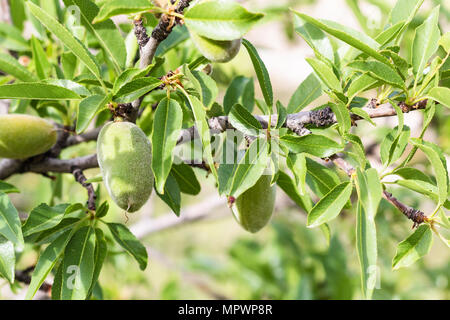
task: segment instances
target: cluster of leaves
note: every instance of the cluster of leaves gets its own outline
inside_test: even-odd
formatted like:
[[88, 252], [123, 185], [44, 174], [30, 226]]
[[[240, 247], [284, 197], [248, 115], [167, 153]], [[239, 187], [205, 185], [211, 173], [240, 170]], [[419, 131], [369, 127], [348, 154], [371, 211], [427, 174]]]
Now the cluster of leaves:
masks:
[[[151, 139], [153, 150], [152, 166], [157, 194], [179, 216], [181, 204], [181, 193], [196, 195], [201, 191], [193, 168], [185, 164], [173, 164], [179, 130], [195, 126], [199, 129], [204, 159], [217, 183], [219, 194], [236, 198], [255, 184], [264, 173], [268, 163], [274, 172], [272, 180], [308, 214], [307, 227], [321, 227], [329, 235], [329, 223], [343, 210], [352, 208], [351, 195], [356, 188], [357, 198], [355, 205], [358, 256], [360, 260], [363, 292], [368, 299], [372, 296], [376, 274], [368, 271], [377, 264], [377, 238], [375, 218], [386, 182], [384, 178], [391, 175], [401, 177], [395, 184], [425, 195], [436, 202], [436, 208], [425, 224], [399, 245], [393, 264], [394, 268], [410, 265], [430, 250], [433, 230], [448, 244], [437, 228], [450, 228], [444, 209], [449, 209], [449, 182], [445, 157], [438, 146], [422, 139], [434, 116], [438, 104], [450, 107], [450, 35], [439, 30], [439, 7], [435, 8], [423, 23], [417, 27], [411, 48], [402, 46], [402, 38], [424, 1], [399, 0], [389, 15], [389, 21], [375, 38], [331, 21], [319, 20], [295, 11], [291, 12], [296, 32], [314, 49], [315, 57], [307, 59], [314, 72], [301, 83], [286, 108], [280, 101], [275, 101], [269, 74], [255, 47], [244, 38], [243, 43], [256, 73], [264, 99], [256, 99], [253, 79], [240, 76], [233, 79], [226, 90], [223, 103], [216, 102], [220, 91], [216, 81], [202, 70], [207, 63], [188, 39], [191, 32], [219, 41], [239, 39], [262, 18], [261, 14], [252, 13], [233, 1], [193, 2], [182, 16], [173, 16], [184, 21], [186, 26], [178, 26], [158, 48], [154, 62], [144, 69], [137, 68], [136, 56], [139, 49], [129, 23], [117, 26], [109, 18], [122, 14], [141, 14], [150, 29], [158, 24], [155, 14], [174, 14], [142, 0], [112, 1], [63, 0], [67, 8], [78, 8], [79, 21], [54, 1], [11, 1], [14, 25], [0, 24], [2, 47], [22, 57], [31, 57], [31, 62], [25, 66], [8, 53], [0, 53], [0, 69], [7, 75], [0, 77], [0, 99], [13, 99], [10, 112], [24, 113], [30, 110], [67, 126], [75, 125], [75, 133], [81, 133], [93, 126], [99, 127], [111, 118], [110, 109], [143, 97], [142, 112], [136, 122]], [[31, 299], [52, 269], [55, 277], [52, 293], [53, 298], [84, 299], [92, 296], [107, 250], [107, 243], [100, 224], [109, 207], [105, 202], [93, 213], [80, 204], [40, 205], [32, 211], [23, 227], [6, 193], [19, 191], [14, 187], [2, 181], [0, 197], [0, 274], [12, 283], [14, 279], [15, 253], [22, 251], [25, 241], [39, 246], [48, 244], [39, 257], [27, 296]], [[375, 88], [379, 104], [389, 103], [396, 109], [399, 124], [387, 134], [381, 145], [382, 171], [371, 168], [360, 138], [352, 133], [352, 113], [373, 124], [364, 107], [370, 102], [361, 95]], [[302, 111], [324, 93], [330, 97], [327, 104], [336, 116], [337, 123], [328, 128], [310, 128], [311, 134], [300, 136], [283, 127], [288, 115]], [[147, 263], [146, 250], [124, 225], [105, 222], [113, 238], [145, 268]], [[230, 124], [244, 135], [257, 138], [247, 149], [227, 140], [225, 135], [210, 136], [208, 120], [216, 116], [227, 116]], [[404, 123], [401, 102], [409, 108], [428, 98], [422, 134], [417, 138], [410, 138], [410, 129]], [[319, 162], [337, 153], [344, 153], [356, 169], [356, 174], [345, 178]], [[431, 177], [408, 165], [419, 149], [428, 157], [435, 174]], [[233, 164], [223, 163], [215, 166], [230, 142], [239, 160]], [[276, 127], [265, 130], [253, 113], [256, 106], [269, 120], [276, 119]], [[21, 37], [25, 20], [30, 20], [37, 32], [29, 41]], [[410, 61], [402, 57], [402, 50], [412, 51]], [[286, 166], [279, 166], [279, 158], [285, 159]], [[172, 70], [178, 70], [169, 77], [162, 77]], [[405, 157], [407, 145], [414, 147]], [[194, 154], [195, 143], [188, 146]], [[158, 89], [164, 85], [167, 92]]]

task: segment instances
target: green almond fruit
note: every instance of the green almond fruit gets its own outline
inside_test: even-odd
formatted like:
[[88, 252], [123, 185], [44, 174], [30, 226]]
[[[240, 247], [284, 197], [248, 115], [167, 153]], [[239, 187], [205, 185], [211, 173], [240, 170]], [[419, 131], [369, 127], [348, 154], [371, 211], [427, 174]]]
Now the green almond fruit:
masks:
[[19, 114], [8, 114], [6, 115], [0, 115], [0, 158], [23, 159], [38, 155], [46, 152], [51, 149], [57, 140], [57, 131], [53, 124], [46, 120], [35, 116]]
[[197, 48], [202, 54], [206, 58], [212, 62], [216, 62], [223, 63], [231, 61], [239, 52], [241, 47], [242, 39], [238, 39], [229, 41], [223, 41], [213, 40], [199, 35], [194, 32], [190, 32], [192, 41], [193, 41]]
[[235, 217], [239, 224], [246, 230], [252, 233], [256, 233], [257, 232], [267, 225], [271, 218], [274, 210], [276, 194], [276, 187], [271, 185], [272, 176], [268, 175], [262, 175], [255, 185], [240, 195], [236, 200], [232, 208]]
[[154, 178], [151, 168], [151, 164], [152, 154], [150, 141], [142, 130], [134, 124], [129, 122], [112, 122], [105, 125], [100, 132], [97, 144], [98, 161], [103, 178], [108, 192], [112, 199], [119, 207], [128, 212], [134, 212], [138, 210], [146, 203], [150, 196], [153, 188]]

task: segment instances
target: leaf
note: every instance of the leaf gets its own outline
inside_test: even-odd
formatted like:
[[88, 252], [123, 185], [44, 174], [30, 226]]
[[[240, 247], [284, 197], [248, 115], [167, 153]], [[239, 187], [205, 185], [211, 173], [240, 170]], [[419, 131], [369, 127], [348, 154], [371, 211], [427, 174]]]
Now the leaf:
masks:
[[158, 196], [167, 204], [178, 217], [180, 216], [181, 200], [181, 198], [180, 189], [176, 180], [172, 175], [168, 175], [166, 182], [165, 180], [164, 190], [163, 188], [164, 193], [159, 193], [157, 189], [157, 192]]
[[[427, 182], [420, 180], [408, 179], [406, 180], [398, 180], [394, 182], [400, 186], [401, 186], [422, 194], [439, 203], [439, 201], [438, 188], [433, 184], [429, 182]], [[444, 203], [443, 202], [444, 207], [448, 207], [450, 204], [446, 199]]]
[[106, 201], [104, 201], [97, 209], [95, 215], [96, 218], [98, 219], [102, 218], [106, 216], [109, 210], [109, 203]]
[[83, 300], [87, 298], [92, 283], [95, 266], [95, 234], [94, 229], [90, 226], [85, 226], [76, 231], [65, 248], [62, 262], [62, 274], [61, 297], [62, 300]]
[[288, 166], [294, 175], [296, 184], [300, 194], [302, 196], [306, 195], [306, 172], [307, 174], [306, 158], [304, 154], [294, 154], [290, 153], [286, 160]]
[[280, 143], [291, 151], [295, 153], [307, 153], [313, 155], [317, 157], [324, 158], [328, 157], [342, 150], [343, 148], [342, 146], [329, 138], [322, 135], [310, 134], [302, 137], [287, 135], [280, 137]]
[[95, 228], [95, 242], [94, 263], [95, 263], [91, 286], [90, 286], [87, 297], [89, 298], [92, 293], [94, 286], [97, 284], [100, 273], [107, 254], [107, 242], [105, 238], [102, 230], [98, 228]]
[[448, 191], [448, 174], [447, 170], [446, 161], [442, 153], [439, 149], [439, 147], [431, 143], [422, 141], [418, 139], [412, 138], [410, 140], [413, 145], [416, 146], [424, 152], [431, 164], [435, 173], [437, 183], [439, 199], [439, 204], [444, 204], [447, 199]]
[[146, 249], [142, 244], [129, 230], [126, 226], [122, 224], [112, 223], [107, 223], [107, 225], [116, 242], [124, 249], [135, 258], [138, 263], [141, 270], [145, 270], [148, 261], [148, 257]]
[[172, 99], [164, 98], [158, 105], [154, 117], [153, 126], [153, 130], [151, 138], [152, 144], [152, 168], [155, 178], [155, 182], [156, 188], [160, 194], [164, 194], [164, 187], [166, 183], [166, 180], [170, 173], [174, 157], [173, 152], [178, 140], [183, 120], [183, 112], [178, 102]]
[[79, 134], [86, 130], [94, 117], [99, 113], [105, 109], [106, 109], [106, 105], [111, 99], [111, 95], [96, 94], [98, 95], [92, 95], [84, 99], [79, 103], [77, 111], [76, 131], [78, 135]]
[[273, 104], [273, 91], [271, 82], [269, 74], [266, 67], [264, 63], [260, 57], [255, 47], [247, 40], [243, 38], [243, 44], [246, 48], [249, 54], [255, 70], [265, 101], [271, 111]]
[[[232, 81], [227, 89], [224, 97], [223, 104], [225, 114], [229, 114], [233, 106], [241, 101], [246, 89], [249, 83], [253, 83], [253, 79], [240, 76], [236, 76]], [[250, 112], [252, 110], [247, 110]], [[253, 94], [254, 96], [254, 91]]]
[[450, 88], [442, 87], [436, 87], [432, 89], [431, 89], [429, 93], [428, 92], [428, 97], [432, 99], [449, 108], [450, 108]]
[[386, 29], [375, 38], [376, 41], [382, 45], [385, 45], [397, 38], [406, 25], [406, 21], [400, 21]]
[[329, 39], [324, 32], [313, 24], [309, 23], [301, 18], [300, 16], [294, 14], [294, 25], [296, 33], [300, 35], [308, 44], [314, 51], [317, 56], [322, 57], [332, 62], [334, 61], [334, 52], [333, 48]]
[[283, 127], [286, 122], [288, 114], [286, 109], [279, 100], [276, 104], [277, 108], [277, 120], [276, 129], [279, 129]]
[[12, 284], [14, 282], [15, 274], [15, 264], [16, 260], [15, 257], [14, 246], [12, 242], [8, 240], [4, 237], [0, 235], [0, 276], [4, 277], [7, 280]]
[[184, 15], [184, 20], [188, 28], [198, 34], [207, 38], [224, 41], [238, 39], [244, 36], [264, 15], [257, 13], [251, 13], [239, 4], [233, 1], [205, 1], [197, 4], [189, 8]]
[[383, 165], [386, 167], [398, 160], [404, 152], [408, 143], [408, 140], [410, 136], [410, 128], [407, 126], [405, 126], [399, 136], [398, 133], [398, 127], [391, 130], [387, 135], [383, 141], [381, 145], [380, 154]]
[[296, 113], [302, 110], [306, 107], [311, 103], [321, 96], [322, 92], [322, 84], [317, 78], [314, 73], [311, 73], [299, 86], [294, 93], [291, 98], [288, 105], [287, 110], [289, 114]]
[[305, 195], [305, 196], [300, 195], [296, 185], [293, 180], [285, 173], [281, 171], [278, 173], [277, 184], [295, 203], [306, 212], [310, 212], [313, 206], [312, 201], [309, 196]]
[[17, 79], [26, 82], [30, 82], [37, 81], [37, 77], [30, 72], [18, 62], [15, 58], [8, 54], [0, 52], [0, 70], [7, 74], [12, 76]]
[[11, 184], [5, 182], [1, 180], [0, 181], [0, 193], [20, 193], [20, 190]]
[[113, 100], [119, 103], [129, 103], [137, 99], [160, 86], [162, 83], [159, 79], [152, 77], [144, 77], [142, 78], [138, 78], [131, 81], [122, 86], [114, 96]]
[[256, 184], [256, 183], [263, 174], [267, 167], [269, 156], [268, 143], [262, 139], [256, 139], [250, 146], [243, 157], [237, 165], [232, 178], [230, 186], [230, 191], [228, 195], [237, 198], [244, 192]]
[[135, 0], [131, 1], [127, 0], [110, 0], [105, 2], [101, 7], [97, 15], [93, 21], [94, 24], [104, 21], [114, 16], [126, 14], [134, 14], [148, 11], [156, 7], [147, 0]]
[[96, 77], [101, 83], [102, 80], [99, 65], [93, 56], [83, 44], [73, 36], [71, 32], [69, 31], [55, 19], [36, 5], [30, 1], [27, 4], [28, 8], [33, 15], [54, 35], [76, 56], [83, 62], [86, 66]]
[[123, 38], [119, 31], [111, 20], [106, 20], [100, 23], [93, 25], [91, 22], [99, 12], [99, 9], [93, 1], [89, 0], [64, 0], [64, 4], [68, 7], [74, 5], [78, 7], [82, 25], [95, 37], [109, 60], [111, 60], [117, 72], [119, 72], [125, 67], [126, 55], [126, 50]]
[[54, 227], [59, 224], [66, 214], [66, 210], [69, 206], [69, 204], [62, 204], [51, 207], [44, 203], [37, 207], [32, 210], [28, 218], [22, 228], [23, 234], [24, 236], [28, 236], [42, 231], [50, 229]]
[[8, 196], [0, 191], [0, 235], [1, 235], [13, 243], [17, 251], [22, 251], [24, 246], [24, 242], [19, 215], [16, 209], [11, 202]]
[[450, 52], [450, 32], [446, 32], [440, 39], [439, 41], [439, 45], [448, 53]]
[[212, 105], [215, 101], [219, 93], [218, 87], [215, 81], [209, 76], [203, 72], [199, 71], [193, 70], [192, 75], [196, 78], [199, 85], [199, 92], [201, 99], [201, 101], [206, 108], [210, 109]]
[[334, 103], [329, 103], [329, 105], [336, 117], [338, 123], [341, 134], [348, 133], [352, 125], [352, 121], [351, 119], [349, 110], [345, 104], [341, 102], [337, 102], [336, 104]]
[[349, 67], [364, 73], [364, 72], [368, 72], [370, 76], [383, 82], [391, 85], [397, 88], [401, 89], [405, 87], [405, 83], [398, 73], [393, 69], [387, 65], [378, 61], [355, 61], [348, 64]]
[[432, 181], [429, 176], [424, 173], [420, 170], [415, 168], [409, 167], [405, 167], [395, 170], [393, 173], [400, 176], [401, 177], [408, 180], [418, 180], [430, 183], [432, 183]]
[[311, 66], [314, 70], [317, 75], [328, 88], [337, 92], [342, 92], [342, 88], [341, 84], [339, 80], [334, 73], [331, 67], [326, 64], [323, 62], [317, 59], [311, 58], [306, 58], [306, 60]]
[[310, 228], [316, 227], [321, 225], [336, 218], [344, 207], [351, 195], [353, 186], [351, 182], [345, 182], [335, 187], [318, 202], [313, 208], [308, 215], [307, 220], [307, 226]]
[[406, 21], [409, 23], [414, 17], [421, 6], [425, 0], [398, 0], [396, 4], [392, 10], [390, 14], [390, 19], [389, 19], [392, 24], [395, 24], [402, 21]]
[[371, 299], [375, 288], [378, 274], [377, 259], [377, 241], [376, 228], [374, 219], [367, 214], [362, 204], [364, 200], [360, 200], [357, 205], [356, 230], [356, 242], [357, 250], [361, 271], [361, 282], [363, 294], [366, 299]]
[[85, 87], [76, 82], [70, 80], [64, 79], [46, 79], [41, 81], [41, 83], [49, 84], [65, 88], [72, 91], [81, 96], [90, 96], [91, 92]]
[[43, 48], [39, 40], [32, 36], [31, 41], [30, 39], [31, 43], [34, 65], [35, 64], [36, 71], [39, 77], [39, 79], [46, 79], [48, 74], [51, 69], [51, 65], [50, 64]]
[[306, 162], [307, 170], [306, 181], [308, 185], [315, 194], [320, 198], [324, 196], [332, 190], [336, 186], [341, 183], [340, 179], [336, 172], [322, 165], [307, 157], [306, 158]]
[[321, 29], [326, 32], [343, 41], [353, 47], [384, 63], [389, 64], [388, 59], [383, 56], [377, 51], [380, 45], [375, 40], [364, 34], [340, 24], [332, 21], [324, 20], [317, 20], [311, 17], [301, 13], [293, 11], [297, 16]]
[[34, 296], [50, 272], [59, 260], [62, 255], [67, 244], [71, 238], [73, 234], [74, 230], [71, 230], [67, 230], [51, 243], [45, 249], [40, 255], [38, 261], [34, 270], [32, 274], [31, 282], [28, 289], [25, 299], [30, 301]]
[[382, 198], [382, 194], [383, 190], [378, 173], [375, 169], [371, 168], [364, 172], [359, 169], [357, 170], [356, 187], [358, 194], [359, 199], [364, 209], [364, 213], [367, 219], [374, 219], [378, 209], [380, 202]]
[[246, 135], [253, 137], [257, 137], [264, 136], [260, 122], [249, 112], [240, 104], [236, 104], [231, 110], [228, 118], [232, 126], [239, 131]]
[[399, 243], [395, 257], [394, 256], [392, 264], [394, 271], [403, 267], [407, 267], [411, 265], [416, 261], [426, 255], [430, 250], [433, 242], [432, 233], [431, 229], [429, 225], [422, 225], [417, 228], [413, 234], [403, 241]]
[[[10, 50], [21, 52], [22, 51], [29, 51], [29, 46], [27, 42], [22, 35], [22, 31], [15, 27], [9, 24], [5, 23], [0, 23], [0, 42], [3, 48]], [[10, 12], [13, 13], [13, 11]]]
[[25, 99], [48, 100], [77, 100], [82, 98], [74, 92], [63, 87], [58, 86], [49, 84], [28, 82], [26, 83], [17, 83], [4, 85], [0, 85], [0, 99]]
[[201, 187], [193, 170], [190, 166], [184, 163], [174, 164], [172, 166], [171, 174], [176, 180], [181, 192], [191, 195], [197, 195], [201, 192]]
[[412, 50], [412, 62], [414, 74], [418, 77], [422, 75], [428, 62], [431, 57], [436, 51], [439, 45], [438, 43], [440, 38], [440, 32], [438, 24], [439, 22], [439, 5], [431, 13], [422, 25], [417, 28], [413, 43]]
[[351, 112], [356, 115], [367, 121], [373, 125], [373, 126], [377, 126], [376, 125], [373, 121], [370, 116], [366, 111], [361, 108], [360, 108], [354, 107], [356, 108], [351, 108]]

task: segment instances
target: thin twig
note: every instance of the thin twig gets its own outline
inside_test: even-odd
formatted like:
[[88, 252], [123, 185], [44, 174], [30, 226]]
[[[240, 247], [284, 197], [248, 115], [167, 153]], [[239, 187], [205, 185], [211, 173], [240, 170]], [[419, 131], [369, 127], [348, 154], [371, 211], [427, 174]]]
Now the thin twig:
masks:
[[96, 194], [93, 185], [90, 183], [86, 183], [87, 180], [82, 170], [78, 168], [74, 168], [72, 172], [74, 176], [76, 181], [82, 185], [83, 187], [87, 189], [88, 196], [88, 200], [87, 202], [89, 211], [90, 210], [96, 211]]

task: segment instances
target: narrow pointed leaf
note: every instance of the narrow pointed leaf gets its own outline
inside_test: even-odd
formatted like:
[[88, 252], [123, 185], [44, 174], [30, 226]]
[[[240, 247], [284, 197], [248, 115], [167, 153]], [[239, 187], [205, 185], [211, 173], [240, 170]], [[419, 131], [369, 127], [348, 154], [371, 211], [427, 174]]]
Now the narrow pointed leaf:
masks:
[[36, 83], [29, 82], [25, 83], [17, 83], [4, 85], [0, 85], [0, 99], [18, 99], [53, 100], [78, 100], [82, 98], [79, 95], [72, 91], [63, 87], [58, 86], [49, 84], [41, 83]]
[[311, 134], [306, 136], [300, 137], [289, 135], [282, 136], [280, 139], [281, 144], [287, 147], [291, 151], [295, 153], [307, 153], [313, 155], [317, 157], [324, 158], [328, 157], [342, 150], [343, 148], [341, 145], [327, 137], [322, 135]]
[[37, 77], [30, 72], [18, 62], [15, 58], [8, 54], [0, 52], [0, 70], [7, 74], [12, 76], [17, 79], [26, 82], [33, 82], [38, 80]]
[[96, 115], [106, 108], [107, 103], [111, 100], [111, 95], [106, 95], [100, 94], [98, 95], [93, 95], [86, 98], [81, 101], [78, 107], [77, 114], [76, 130], [77, 134], [79, 134], [86, 130], [90, 123]]
[[8, 196], [4, 193], [0, 192], [0, 234], [8, 240], [12, 242], [18, 251], [22, 251], [24, 246], [24, 241], [18, 212], [10, 200]]
[[294, 93], [291, 98], [288, 105], [287, 110], [289, 114], [296, 113], [301, 111], [311, 103], [321, 96], [322, 92], [322, 85], [315, 75], [315, 74], [311, 73], [299, 86]]

